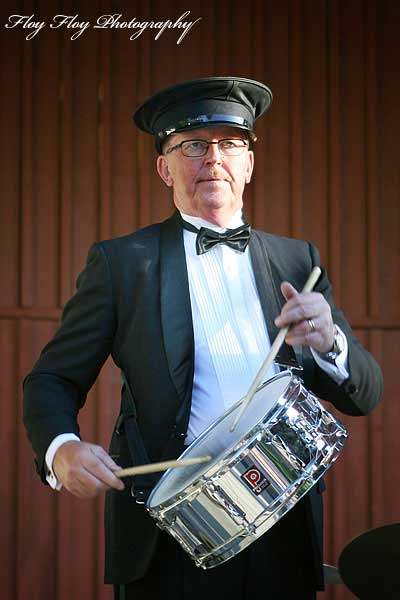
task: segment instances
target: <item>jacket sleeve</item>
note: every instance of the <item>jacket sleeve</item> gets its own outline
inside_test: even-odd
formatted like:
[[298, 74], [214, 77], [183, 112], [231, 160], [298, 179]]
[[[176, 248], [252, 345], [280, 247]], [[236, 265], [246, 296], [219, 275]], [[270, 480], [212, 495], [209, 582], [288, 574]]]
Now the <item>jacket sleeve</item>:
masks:
[[[320, 398], [330, 401], [335, 407], [345, 414], [354, 415], [365, 415], [372, 411], [381, 398], [383, 387], [383, 379], [381, 369], [373, 357], [361, 344], [353, 333], [341, 310], [337, 309], [333, 301], [332, 288], [324, 268], [322, 274], [314, 290], [321, 293], [331, 306], [333, 321], [340, 327], [347, 337], [349, 351], [348, 360], [350, 377], [339, 386], [314, 362], [314, 373], [312, 389]], [[319, 265], [319, 253], [315, 246], [309, 244], [312, 265]], [[311, 353], [308, 349], [306, 360], [313, 360]]]
[[77, 279], [77, 291], [65, 306], [60, 326], [53, 339], [46, 345], [33, 369], [24, 380], [24, 402], [23, 411], [25, 427], [37, 457], [36, 461], [37, 471], [45, 482], [44, 456], [51, 441], [58, 435], [65, 432], [79, 433], [77, 418], [78, 412], [85, 402], [87, 393], [96, 379], [101, 368], [111, 351], [116, 323], [109, 266], [101, 244], [95, 244], [89, 251], [86, 267]]

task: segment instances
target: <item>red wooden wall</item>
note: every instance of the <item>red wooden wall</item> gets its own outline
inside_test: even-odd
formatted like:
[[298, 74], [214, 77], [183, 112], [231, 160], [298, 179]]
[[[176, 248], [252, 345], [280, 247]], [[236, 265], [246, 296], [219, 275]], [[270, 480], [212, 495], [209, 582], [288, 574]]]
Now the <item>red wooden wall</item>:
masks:
[[[246, 214], [255, 227], [310, 240], [318, 245], [333, 282], [337, 304], [344, 309], [359, 338], [369, 347], [383, 367], [385, 378], [384, 402], [368, 419], [343, 418], [351, 435], [342, 457], [329, 474], [326, 498], [326, 559], [334, 563], [345, 543], [365, 529], [400, 520], [399, 452], [400, 280], [399, 256], [400, 202], [399, 140], [400, 136], [399, 32], [400, 4], [395, 0], [255, 0], [251, 3], [226, 1], [194, 3], [181, 0], [173, 3], [100, 0], [89, 2], [28, 0], [2, 3], [0, 22], [1, 99], [0, 148], [2, 183], [0, 226], [0, 362], [2, 366], [0, 412], [0, 446], [2, 458], [0, 596], [20, 600], [111, 599], [111, 591], [101, 584], [103, 567], [102, 501], [78, 501], [64, 492], [57, 494], [41, 485], [33, 469], [33, 456], [21, 424], [21, 381], [52, 334], [92, 241], [125, 233], [171, 214], [171, 197], [156, 175], [152, 142], [146, 135], [136, 132], [130, 118], [133, 109], [150, 93], [175, 81], [211, 75], [238, 75], [266, 81], [275, 93], [271, 111], [259, 122], [255, 177], [246, 194]], [[72, 42], [69, 37], [75, 31], [45, 28], [31, 40], [24, 40], [29, 30], [4, 28], [10, 14], [32, 15], [48, 24], [55, 14], [77, 15], [93, 24], [99, 15], [121, 13], [126, 20], [173, 20], [190, 9], [190, 19], [201, 18], [178, 46], [178, 31], [166, 31], [156, 42], [153, 31], [146, 31], [136, 40], [129, 40], [130, 30], [88, 30]], [[118, 404], [119, 374], [107, 363], [81, 416], [84, 438], [107, 445]], [[321, 600], [344, 600], [353, 597], [343, 587], [335, 587], [320, 595]]]

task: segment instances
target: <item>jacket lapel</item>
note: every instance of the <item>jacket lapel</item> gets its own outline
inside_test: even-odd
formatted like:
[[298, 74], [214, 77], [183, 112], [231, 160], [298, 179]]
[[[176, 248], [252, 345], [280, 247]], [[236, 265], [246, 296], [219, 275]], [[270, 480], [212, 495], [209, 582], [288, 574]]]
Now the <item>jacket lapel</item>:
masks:
[[[264, 244], [258, 231], [252, 230], [249, 246], [252, 265], [259, 297], [271, 344], [277, 336], [279, 329], [274, 325], [274, 320], [279, 314], [284, 303], [284, 299], [280, 291], [280, 286], [281, 280], [277, 271], [269, 257], [265, 243]], [[295, 353], [292, 347], [284, 343], [281, 348], [275, 360], [275, 361], [283, 366], [287, 366], [299, 368]]]
[[163, 335], [163, 339], [170, 375], [182, 406], [177, 415], [177, 429], [185, 433], [190, 411], [194, 368], [194, 341], [189, 289], [182, 231], [179, 213], [176, 212], [171, 218], [161, 224], [160, 255], [161, 324]]

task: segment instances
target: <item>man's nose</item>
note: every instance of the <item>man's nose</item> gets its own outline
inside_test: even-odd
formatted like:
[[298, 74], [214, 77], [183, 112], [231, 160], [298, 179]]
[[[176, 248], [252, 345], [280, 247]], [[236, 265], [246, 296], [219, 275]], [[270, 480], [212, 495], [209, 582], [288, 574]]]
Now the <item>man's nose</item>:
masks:
[[206, 162], [211, 164], [220, 163], [222, 162], [222, 155], [219, 148], [218, 143], [213, 142], [209, 144], [206, 156]]

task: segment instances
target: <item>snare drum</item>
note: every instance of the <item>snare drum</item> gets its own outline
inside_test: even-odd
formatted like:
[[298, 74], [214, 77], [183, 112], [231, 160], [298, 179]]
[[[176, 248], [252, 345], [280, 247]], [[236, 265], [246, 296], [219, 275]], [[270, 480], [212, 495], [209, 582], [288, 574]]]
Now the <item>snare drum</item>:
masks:
[[307, 493], [335, 460], [341, 450], [347, 435], [345, 428], [324, 408], [313, 394], [307, 391], [300, 379], [288, 370], [275, 376], [260, 387], [232, 433], [230, 429], [240, 402], [235, 405], [199, 436], [180, 457], [185, 459], [208, 455], [213, 458], [210, 462], [167, 471], [152, 492], [147, 502], [147, 510], [156, 520], [159, 527], [169, 532], [197, 564], [205, 569], [214, 567], [233, 557], [267, 531]]

